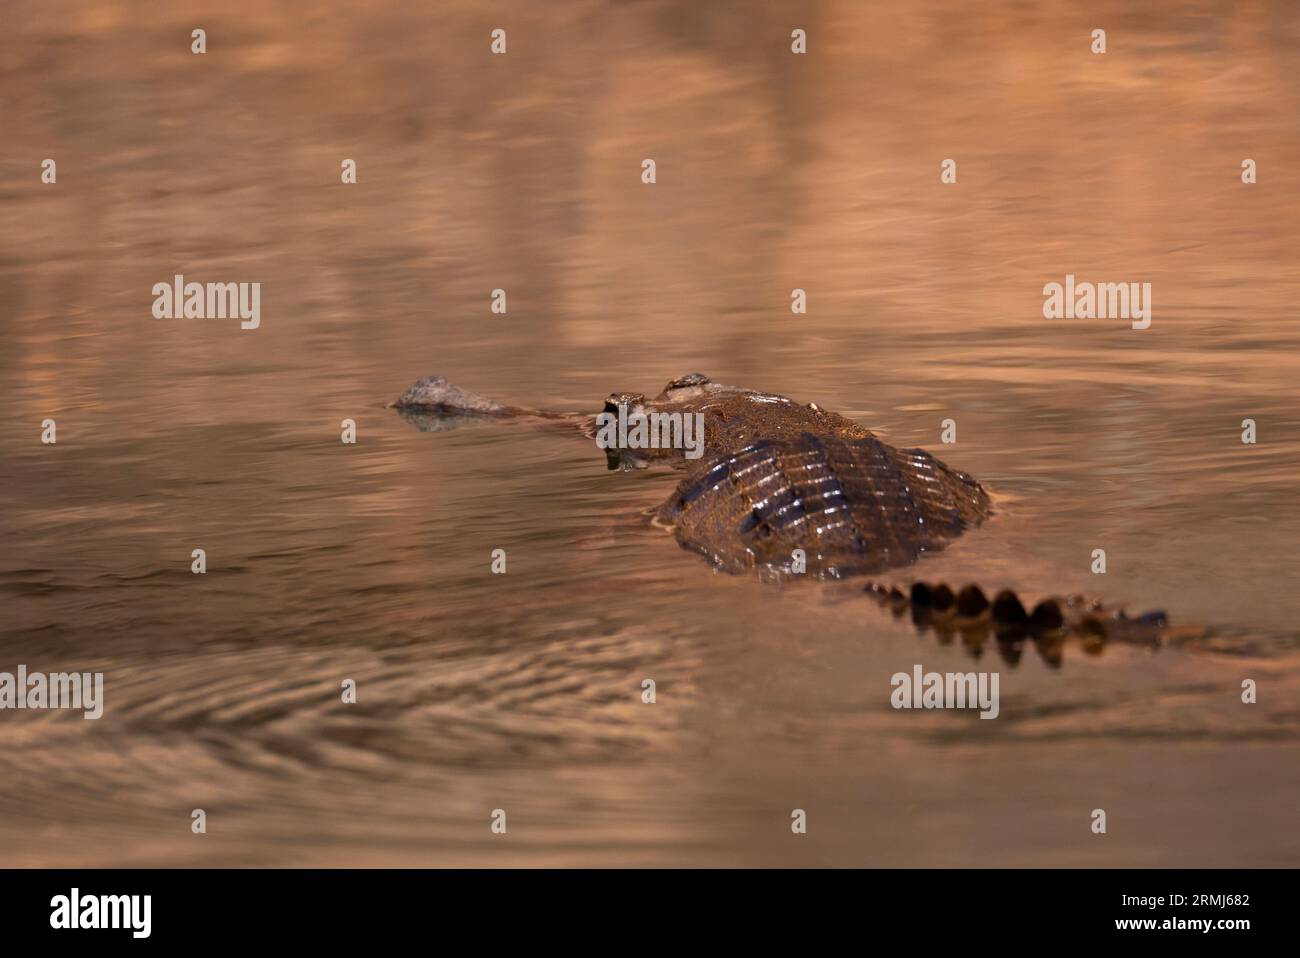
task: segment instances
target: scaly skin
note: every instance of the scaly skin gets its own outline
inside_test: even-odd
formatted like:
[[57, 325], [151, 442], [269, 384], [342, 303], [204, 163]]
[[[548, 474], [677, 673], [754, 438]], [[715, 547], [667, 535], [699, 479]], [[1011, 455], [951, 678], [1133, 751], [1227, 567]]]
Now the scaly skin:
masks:
[[898, 450], [874, 437], [843, 438], [806, 432], [791, 440], [762, 440], [696, 465], [660, 509], [657, 518], [673, 528], [682, 547], [702, 553], [721, 569], [734, 573], [757, 567], [789, 571], [795, 549], [803, 550], [806, 573], [835, 579], [909, 565], [926, 553], [935, 552], [989, 515], [989, 497], [974, 479], [952, 470], [922, 450]]

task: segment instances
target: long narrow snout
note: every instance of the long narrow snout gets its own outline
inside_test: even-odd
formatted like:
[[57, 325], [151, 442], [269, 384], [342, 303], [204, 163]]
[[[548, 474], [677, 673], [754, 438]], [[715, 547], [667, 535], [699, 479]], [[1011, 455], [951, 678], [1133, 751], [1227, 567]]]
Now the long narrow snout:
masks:
[[388, 405], [404, 419], [422, 431], [438, 432], [490, 422], [530, 422], [551, 426], [558, 426], [583, 432], [590, 417], [582, 414], [545, 411], [505, 405], [454, 385], [441, 376], [423, 377]]

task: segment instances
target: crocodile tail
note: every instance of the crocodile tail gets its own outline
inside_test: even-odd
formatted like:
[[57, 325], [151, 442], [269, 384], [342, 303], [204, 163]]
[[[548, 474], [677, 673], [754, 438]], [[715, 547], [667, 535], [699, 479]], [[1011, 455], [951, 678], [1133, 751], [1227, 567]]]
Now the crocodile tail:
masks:
[[977, 651], [990, 635], [996, 638], [1006, 658], [1009, 647], [1019, 646], [1027, 639], [1032, 639], [1048, 661], [1059, 665], [1060, 647], [1067, 637], [1080, 638], [1086, 651], [1098, 652], [1110, 641], [1158, 647], [1163, 644], [1170, 624], [1164, 611], [1153, 611], [1131, 618], [1123, 609], [1110, 609], [1100, 602], [1079, 596], [1068, 597], [1046, 596], [1030, 606], [1014, 590], [1002, 589], [990, 600], [982, 588], [971, 583], [956, 591], [945, 583], [914, 581], [905, 587], [871, 582], [864, 589], [898, 617], [909, 614], [916, 627], [950, 638], [960, 632], [966, 645]]

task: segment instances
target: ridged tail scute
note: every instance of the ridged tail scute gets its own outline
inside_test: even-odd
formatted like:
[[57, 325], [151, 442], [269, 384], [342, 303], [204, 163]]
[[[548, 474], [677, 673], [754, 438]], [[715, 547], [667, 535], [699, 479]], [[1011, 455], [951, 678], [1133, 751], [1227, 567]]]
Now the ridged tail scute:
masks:
[[1031, 638], [1049, 665], [1060, 666], [1064, 641], [1071, 636], [1080, 639], [1086, 652], [1097, 654], [1110, 641], [1158, 647], [1163, 644], [1169, 625], [1165, 612], [1155, 611], [1131, 618], [1122, 610], [1109, 610], [1100, 603], [1075, 596], [1065, 599], [1049, 595], [1030, 607], [1012, 589], [997, 592], [991, 602], [981, 588], [972, 584], [955, 591], [948, 584], [914, 581], [905, 589], [895, 584], [868, 583], [864, 589], [898, 617], [908, 614], [919, 629], [933, 631], [944, 641], [951, 641], [958, 633], [972, 655], [979, 655], [988, 636], [994, 636], [1004, 660], [1012, 664], [1018, 662], [1024, 641]]

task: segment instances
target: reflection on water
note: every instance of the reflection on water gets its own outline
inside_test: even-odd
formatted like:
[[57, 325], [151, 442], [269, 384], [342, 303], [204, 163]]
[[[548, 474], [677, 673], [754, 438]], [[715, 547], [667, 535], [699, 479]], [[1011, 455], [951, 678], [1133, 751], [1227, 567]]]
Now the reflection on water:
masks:
[[[16, 3], [0, 41], [7, 150], [0, 157], [0, 511], [0, 669], [105, 671], [105, 718], [32, 711], [0, 713], [0, 838], [12, 864], [1293, 864], [1300, 600], [1289, 558], [1300, 531], [1297, 294], [1300, 211], [1296, 16], [1290, 4], [1186, 2], [1157, 13], [1104, 4], [1085, 15], [1067, 5], [642, 3], [369, 5], [286, 11], [240, 1], [204, 15], [210, 53], [189, 54], [190, 13], [158, 11], [143, 23], [128, 2]], [[891, 673], [965, 668], [972, 650], [897, 622], [853, 591], [718, 576], [642, 519], [676, 480], [666, 472], [607, 473], [599, 451], [551, 432], [493, 425], [424, 434], [382, 406], [429, 372], [506, 402], [591, 412], [613, 388], [652, 391], [694, 369], [845, 412], [899, 445], [936, 447], [941, 419], [956, 419], [960, 440], [942, 455], [998, 494], [998, 516], [925, 567], [934, 578], [1096, 594], [1209, 627], [1212, 637], [1157, 651], [1126, 645], [980, 662], [1002, 671], [1000, 718], [888, 708]], [[1138, 334], [1121, 322], [1042, 319], [1042, 285], [1064, 277], [1153, 283], [1154, 324]], [[262, 283], [262, 325], [152, 319], [150, 288], [174, 276]], [[1126, 823], [1100, 841], [1084, 825], [1096, 806]], [[485, 53], [498, 19], [511, 31], [507, 57]], [[809, 29], [809, 56], [787, 53], [792, 24]], [[1110, 53], [1087, 54], [1088, 31], [1105, 22]], [[489, 833], [490, 809], [509, 810], [508, 838]], [[809, 810], [809, 835], [789, 834], [794, 807]], [[208, 811], [209, 835], [190, 835], [191, 809]], [[342, 158], [357, 159], [358, 184], [337, 182]], [[1259, 705], [1240, 704], [1242, 678], [1259, 682]], [[790, 314], [791, 289], [808, 290], [809, 314]], [[937, 183], [945, 157], [958, 159], [958, 184]], [[38, 443], [42, 419], [58, 421], [58, 445]], [[1259, 162], [1259, 184], [1240, 184], [1242, 158]], [[58, 184], [39, 184], [44, 157], [58, 159]], [[1104, 580], [1087, 571], [1094, 548], [1109, 556]], [[494, 288], [509, 290], [508, 315], [489, 312]], [[192, 549], [207, 550], [208, 575], [190, 575]], [[1259, 444], [1240, 444], [1242, 419], [1259, 423]], [[343, 418], [358, 422], [356, 446], [338, 442]], [[505, 577], [487, 571], [495, 548], [510, 556]], [[657, 185], [639, 183], [644, 157], [657, 159]], [[338, 701], [343, 678], [359, 683], [355, 706]], [[656, 704], [641, 703], [642, 679], [657, 681]]]

